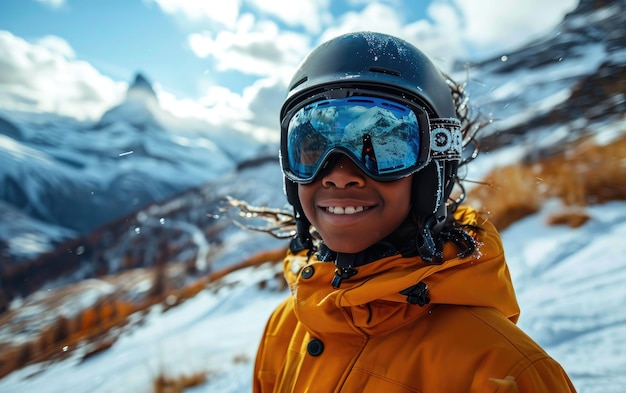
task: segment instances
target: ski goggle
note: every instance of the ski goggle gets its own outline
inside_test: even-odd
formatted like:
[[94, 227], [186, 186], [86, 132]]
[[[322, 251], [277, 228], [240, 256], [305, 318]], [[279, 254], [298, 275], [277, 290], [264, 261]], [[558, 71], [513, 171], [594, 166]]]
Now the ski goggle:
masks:
[[391, 181], [400, 179], [418, 171], [427, 165], [431, 159], [444, 159], [451, 160], [460, 158], [462, 138], [458, 119], [429, 119], [427, 113], [421, 108], [377, 97], [365, 96], [352, 96], [347, 98], [323, 99], [303, 106], [284, 121], [281, 145], [281, 164], [285, 176], [296, 183], [305, 184], [313, 182], [329, 163], [329, 158], [336, 153], [341, 153], [347, 156], [364, 172], [370, 177], [378, 181]]

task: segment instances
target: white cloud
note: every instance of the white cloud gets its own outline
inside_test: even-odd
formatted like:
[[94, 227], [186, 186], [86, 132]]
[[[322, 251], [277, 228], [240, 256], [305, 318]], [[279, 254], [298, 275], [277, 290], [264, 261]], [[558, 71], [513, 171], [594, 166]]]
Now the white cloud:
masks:
[[65, 4], [65, 0], [35, 0], [38, 2], [44, 5], [48, 6], [52, 8], [60, 8]]
[[148, 3], [153, 2], [157, 4], [165, 13], [182, 16], [187, 19], [194, 22], [205, 20], [213, 21], [229, 28], [235, 26], [239, 13], [241, 4], [241, 0], [228, 0], [220, 1], [217, 5], [215, 1], [193, 0], [143, 0]]
[[51, 36], [49, 35], [37, 40], [36, 44], [43, 48], [47, 48], [50, 52], [57, 53], [62, 56], [68, 59], [72, 59], [75, 57], [75, 53], [72, 47], [63, 39], [56, 36]]
[[307, 37], [296, 33], [280, 32], [276, 24], [268, 21], [257, 22], [251, 14], [245, 14], [239, 21], [234, 31], [220, 31], [214, 38], [212, 33], [207, 31], [200, 33], [191, 34], [188, 39], [189, 44], [196, 55], [202, 58], [211, 57], [215, 59], [219, 71], [235, 70], [246, 74], [264, 76], [284, 76], [286, 72], [292, 72], [295, 66], [308, 51], [310, 43]]
[[[290, 0], [245, 0], [246, 4], [259, 15], [272, 17], [291, 27], [304, 27], [308, 32], [315, 33], [319, 32], [323, 25], [329, 23], [333, 16], [327, 11], [331, 0], [300, 0], [296, 1]], [[231, 29], [235, 27], [240, 14], [243, 0], [231, 0], [221, 1], [218, 6], [214, 1], [198, 0], [143, 0], [147, 3], [155, 3], [166, 13], [182, 17], [190, 21], [197, 22], [203, 20], [217, 22], [221, 25]]]
[[244, 94], [248, 107], [254, 115], [253, 121], [250, 124], [257, 124], [268, 130], [273, 137], [278, 138], [280, 126], [279, 121], [279, 113], [287, 91], [287, 87], [282, 80], [268, 79], [261, 80], [254, 84], [250, 89], [245, 91]]
[[331, 0], [301, 0], [297, 1], [289, 0], [274, 0], [270, 1], [264, 0], [247, 0], [247, 3], [261, 14], [267, 14], [275, 17], [287, 25], [293, 27], [303, 26], [309, 32], [314, 33], [318, 33], [324, 25], [328, 24], [332, 20], [332, 15], [327, 11]]
[[552, 1], [540, 0], [517, 0], [508, 2], [492, 0], [454, 0], [454, 6], [458, 8], [463, 20], [459, 33], [467, 43], [474, 45], [480, 50], [493, 54], [503, 50], [512, 50], [534, 38], [546, 33], [563, 19], [565, 13], [574, 9], [578, 3], [578, 0], [556, 0]]
[[416, 21], [405, 26], [403, 32], [403, 37], [414, 44], [430, 57], [437, 65], [445, 71], [449, 71], [449, 69], [455, 60], [466, 58], [469, 49], [463, 39], [463, 34], [461, 34], [461, 17], [451, 6], [443, 4], [432, 3], [426, 11], [430, 19], [424, 19]]
[[160, 104], [168, 111], [177, 116], [184, 118], [193, 118], [205, 120], [214, 125], [223, 124], [227, 119], [234, 118], [248, 120], [252, 115], [245, 107], [241, 96], [231, 91], [227, 88], [219, 86], [211, 86], [203, 97], [198, 100], [184, 99], [179, 99], [172, 94], [155, 86], [155, 90], [158, 96]]
[[411, 42], [427, 54], [443, 69], [447, 70], [455, 60], [466, 60], [471, 56], [482, 58], [515, 48], [538, 36], [546, 33], [561, 21], [565, 13], [574, 9], [579, 0], [557, 0], [548, 2], [544, 0], [515, 0], [507, 2], [492, 0], [432, 0], [427, 9], [428, 19], [407, 21], [403, 11], [408, 6], [407, 2], [400, 5], [390, 1], [370, 1], [352, 0], [352, 5], [367, 4], [360, 11], [351, 11], [339, 16], [333, 24], [321, 34], [320, 42], [350, 31], [369, 30], [395, 35]]
[[178, 117], [204, 120], [212, 126], [225, 132], [232, 130], [248, 133], [262, 141], [277, 142], [279, 135], [278, 115], [285, 89], [282, 81], [268, 78], [258, 80], [244, 90], [240, 95], [223, 86], [212, 86], [208, 88], [205, 95], [198, 100], [178, 99], [170, 93], [163, 91], [159, 87], [155, 87], [161, 106]]
[[402, 34], [403, 24], [401, 14], [396, 9], [381, 3], [371, 2], [361, 11], [350, 11], [340, 16], [336, 22], [330, 27], [324, 31], [319, 40], [324, 41], [345, 33], [356, 31], [375, 31], [398, 36]]
[[57, 37], [46, 37], [39, 43], [30, 43], [6, 31], [0, 31], [0, 108], [31, 112], [51, 112], [82, 119], [92, 119], [98, 117], [107, 109], [122, 98], [125, 87], [125, 83], [115, 82], [101, 74], [89, 64], [83, 61], [73, 59], [74, 51], [65, 41]]
[[425, 19], [419, 20], [406, 24], [401, 7], [371, 2], [360, 11], [350, 11], [341, 16], [333, 26], [324, 31], [319, 41], [322, 42], [342, 34], [354, 31], [375, 31], [392, 35], [405, 39], [420, 49], [442, 68], [446, 67], [454, 58], [463, 56], [466, 52], [461, 45], [460, 35], [450, 34], [459, 29], [459, 19], [454, 10], [451, 6], [436, 6], [429, 9], [430, 15], [434, 22]]

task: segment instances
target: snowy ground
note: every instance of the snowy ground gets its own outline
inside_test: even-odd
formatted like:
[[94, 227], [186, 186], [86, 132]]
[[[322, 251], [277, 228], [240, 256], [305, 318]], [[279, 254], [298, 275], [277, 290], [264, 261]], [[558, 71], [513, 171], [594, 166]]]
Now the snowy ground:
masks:
[[[559, 207], [549, 203], [540, 213], [522, 220], [504, 231], [502, 236], [522, 310], [519, 324], [565, 367], [580, 392], [626, 392], [626, 256], [626, 202], [614, 202], [588, 208], [592, 219], [578, 229], [561, 226], [545, 226], [545, 217]], [[4, 393], [27, 392], [66, 393], [151, 392], [151, 381], [163, 371], [170, 377], [205, 372], [209, 374], [206, 384], [187, 390], [193, 393], [216, 392], [224, 393], [247, 392], [251, 391], [251, 376], [256, 348], [266, 320], [272, 309], [287, 295], [285, 291], [270, 288], [260, 289], [257, 282], [272, 279], [278, 267], [267, 265], [237, 272], [227, 277], [230, 284], [204, 292], [180, 306], [163, 313], [155, 308], [148, 317], [145, 324], [125, 334], [108, 350], [81, 362], [77, 354], [55, 364], [29, 366], [0, 380], [0, 391]]]
[[524, 219], [503, 232], [503, 240], [522, 311], [519, 325], [563, 365], [580, 392], [626, 392], [626, 284], [626, 202], [614, 202], [589, 208], [592, 219], [579, 229], [544, 226], [544, 215], [555, 207], [547, 205], [541, 214]]

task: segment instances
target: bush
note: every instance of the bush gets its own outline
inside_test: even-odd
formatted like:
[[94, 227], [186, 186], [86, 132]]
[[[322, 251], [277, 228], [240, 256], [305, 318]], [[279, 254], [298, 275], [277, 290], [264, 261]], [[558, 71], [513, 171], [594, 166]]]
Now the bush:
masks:
[[539, 210], [546, 200], [558, 197], [563, 203], [564, 209], [548, 219], [548, 224], [567, 224], [574, 227], [582, 225], [587, 218], [584, 209], [587, 205], [606, 202], [612, 200], [626, 200], [626, 132], [608, 144], [598, 144], [591, 137], [578, 140], [570, 145], [563, 146], [557, 151], [545, 156], [512, 165], [494, 168], [484, 180], [485, 184], [468, 191], [467, 202], [488, 214], [492, 222], [501, 230], [518, 220]]

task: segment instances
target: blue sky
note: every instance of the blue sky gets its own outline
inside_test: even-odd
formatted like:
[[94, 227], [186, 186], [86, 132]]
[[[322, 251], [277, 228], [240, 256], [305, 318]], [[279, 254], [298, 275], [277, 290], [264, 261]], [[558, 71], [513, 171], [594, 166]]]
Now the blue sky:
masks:
[[577, 0], [513, 0], [505, 2], [493, 0], [135, 0], [1, 0], [0, 9], [0, 109], [39, 112], [52, 112], [83, 119], [96, 119], [107, 109], [122, 99], [126, 87], [138, 70], [154, 83], [161, 105], [176, 115], [205, 118], [216, 126], [228, 123], [231, 127], [251, 132], [274, 127], [277, 107], [284, 94], [284, 86], [302, 58], [316, 45], [339, 34], [356, 30], [374, 30], [396, 35], [409, 40], [429, 55], [445, 70], [455, 60], [474, 60], [506, 53], [534, 37], [551, 31], [566, 13], [576, 8]]

